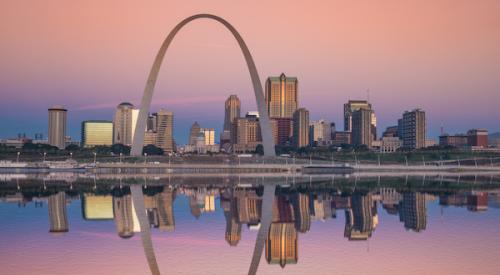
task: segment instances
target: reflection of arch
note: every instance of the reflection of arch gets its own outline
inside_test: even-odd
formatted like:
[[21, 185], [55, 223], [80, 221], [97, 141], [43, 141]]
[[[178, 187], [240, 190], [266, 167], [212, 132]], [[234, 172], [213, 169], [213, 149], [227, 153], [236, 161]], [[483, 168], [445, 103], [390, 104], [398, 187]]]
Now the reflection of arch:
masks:
[[217, 16], [209, 14], [198, 14], [187, 18], [182, 21], [172, 30], [164, 41], [156, 57], [148, 78], [144, 92], [136, 125], [132, 147], [131, 151], [131, 155], [136, 156], [140, 156], [142, 152], [142, 148], [144, 143], [144, 132], [145, 132], [147, 116], [150, 108], [153, 92], [162, 61], [167, 50], [173, 39], [180, 29], [190, 22], [197, 19], [205, 18], [214, 20], [224, 25], [233, 35], [237, 41], [242, 51], [248, 67], [253, 86], [260, 118], [260, 122], [264, 151], [265, 156], [275, 156], [274, 142], [272, 135], [266, 104], [265, 103], [263, 90], [254, 61], [248, 48], [241, 36], [233, 26], [225, 20]]

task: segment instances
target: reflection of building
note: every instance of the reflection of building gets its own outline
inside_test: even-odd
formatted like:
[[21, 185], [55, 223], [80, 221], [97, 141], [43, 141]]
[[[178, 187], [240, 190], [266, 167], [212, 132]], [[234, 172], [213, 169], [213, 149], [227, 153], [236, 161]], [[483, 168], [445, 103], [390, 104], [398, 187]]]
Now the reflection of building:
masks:
[[268, 237], [266, 241], [266, 246], [265, 251], [266, 259], [269, 264], [279, 264], [282, 268], [287, 264], [296, 264], [298, 260], [298, 237], [293, 223], [278, 223], [272, 222], [269, 230]]
[[294, 222], [294, 215], [292, 206], [284, 196], [281, 195], [276, 197], [273, 203], [273, 207], [272, 220], [274, 222]]
[[259, 223], [261, 215], [262, 207], [262, 198], [258, 197], [254, 190], [237, 189], [235, 191], [235, 195], [237, 203], [237, 207], [238, 219], [239, 223], [244, 224], [255, 225]]
[[344, 236], [351, 240], [367, 240], [371, 235], [376, 226], [378, 221], [378, 217], [376, 211], [376, 206], [373, 202], [371, 195], [354, 194], [351, 198], [351, 208], [345, 210], [346, 218], [346, 223], [345, 227]]
[[473, 192], [467, 196], [467, 209], [471, 211], [486, 211], [488, 207], [488, 193], [484, 192], [475, 192], [476, 191]]
[[113, 211], [113, 199], [111, 195], [95, 195], [90, 193], [82, 194], [81, 201], [82, 199], [82, 212], [84, 220], [111, 220], [114, 218]]
[[65, 148], [66, 127], [67, 115], [67, 111], [64, 107], [59, 105], [56, 105], [48, 109], [48, 114], [49, 118], [48, 125], [48, 142], [50, 145], [58, 147], [60, 150]]
[[146, 210], [150, 225], [157, 228], [161, 231], [173, 231], [175, 228], [175, 224], [173, 208], [173, 202], [175, 198], [175, 190], [165, 187], [163, 191], [152, 196], [144, 196], [144, 202]]
[[129, 238], [133, 236], [135, 232], [140, 232], [140, 227], [138, 219], [136, 215], [132, 200], [131, 194], [126, 194], [119, 196], [113, 196], [113, 211], [115, 219], [115, 223], [117, 228], [118, 235], [123, 238]]
[[[227, 241], [230, 246], [236, 246], [241, 238], [241, 223], [238, 222], [237, 212], [236, 205], [236, 200], [233, 198], [229, 198], [228, 204], [228, 208], [224, 208], [224, 214], [226, 222], [225, 240]], [[222, 205], [222, 200], [221, 203]]]
[[295, 226], [298, 231], [302, 233], [309, 231], [311, 222], [309, 206], [309, 194], [298, 193], [293, 195], [293, 204], [295, 219]]
[[296, 77], [288, 77], [283, 73], [278, 77], [269, 77], [266, 82], [265, 88], [265, 92], [266, 102], [270, 118], [291, 118], [298, 106], [298, 81]]
[[199, 207], [198, 206], [196, 197], [194, 195], [189, 197], [189, 203], [191, 214], [197, 219], [200, 217], [201, 213], [201, 211]]
[[50, 231], [48, 232], [55, 233], [68, 232], [69, 228], [67, 213], [66, 204], [66, 194], [61, 191], [48, 197], [48, 207], [50, 226]]
[[405, 229], [410, 229], [418, 232], [426, 229], [426, 205], [425, 194], [416, 192], [405, 192], [401, 203], [400, 212], [400, 220], [404, 222]]

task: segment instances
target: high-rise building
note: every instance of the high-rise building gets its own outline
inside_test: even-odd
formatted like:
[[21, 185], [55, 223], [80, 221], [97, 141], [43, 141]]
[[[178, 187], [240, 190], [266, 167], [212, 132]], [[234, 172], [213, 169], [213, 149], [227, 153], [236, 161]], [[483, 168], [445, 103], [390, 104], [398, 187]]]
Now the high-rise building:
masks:
[[296, 77], [288, 77], [283, 73], [278, 77], [269, 77], [266, 82], [265, 89], [266, 104], [267, 104], [270, 119], [271, 118], [292, 118], [295, 111], [298, 107], [298, 81]]
[[50, 145], [58, 147], [60, 149], [65, 149], [65, 142], [67, 122], [67, 109], [60, 105], [55, 105], [48, 109], [49, 120], [48, 123], [48, 142]]
[[261, 130], [258, 118], [250, 115], [244, 118], [237, 118], [233, 124], [232, 136], [233, 152], [248, 152], [254, 151], [258, 145], [262, 143]]
[[170, 152], [174, 151], [173, 129], [174, 117], [173, 112], [161, 108], [157, 114], [157, 139], [156, 146], [163, 149], [166, 152]]
[[213, 128], [203, 128], [199, 131], [203, 132], [204, 136], [204, 144], [207, 146], [213, 146], [215, 143], [214, 139], [215, 135], [215, 129]]
[[113, 144], [113, 124], [111, 121], [95, 120], [88, 120], [82, 122], [81, 135], [81, 143], [82, 147], [86, 147], [86, 148], [90, 147], [99, 146], [103, 145], [108, 146]]
[[271, 124], [275, 124], [275, 144], [278, 145], [285, 145], [290, 142], [290, 140], [293, 134], [292, 131], [293, 122], [291, 118], [272, 118], [271, 120]]
[[241, 103], [237, 95], [230, 95], [226, 101], [225, 102], [225, 112], [224, 125], [223, 130], [226, 131], [231, 131], [232, 127], [232, 124], [236, 118], [238, 118], [242, 115], [240, 114], [241, 110]]
[[415, 110], [405, 112], [401, 121], [401, 138], [403, 142], [403, 147], [409, 149], [418, 149], [426, 147], [426, 123], [425, 112], [420, 109], [413, 109]]
[[135, 108], [132, 104], [127, 102], [123, 102], [117, 106], [113, 120], [113, 127], [114, 125], [113, 134], [113, 143], [116, 144], [130, 145], [132, 144], [135, 127], [139, 110]]
[[300, 108], [295, 111], [293, 115], [293, 145], [297, 148], [308, 146], [309, 142], [309, 111], [304, 108]]
[[331, 128], [330, 123], [326, 121], [323, 119], [316, 121], [311, 121], [309, 127], [310, 134], [309, 132], [310, 144], [312, 146], [318, 146], [327, 145], [331, 139]]
[[298, 240], [297, 232], [295, 228], [294, 223], [279, 223], [273, 222], [271, 224], [266, 242], [265, 254], [267, 262], [270, 264], [279, 264], [282, 268], [287, 264], [296, 264], [298, 260]]
[[200, 129], [200, 125], [196, 122], [194, 122], [190, 129], [189, 142], [188, 144], [193, 146], [196, 145], [197, 138], [201, 128]]
[[400, 220], [404, 222], [405, 229], [410, 229], [418, 232], [426, 229], [426, 205], [425, 194], [417, 192], [404, 192], [402, 198], [400, 210]]
[[50, 230], [49, 232], [53, 233], [57, 233], [68, 232], [69, 228], [67, 213], [66, 204], [66, 193], [61, 191], [48, 197], [48, 210], [49, 214]]
[[[368, 101], [362, 100], [349, 100], [348, 103], [344, 103], [344, 131], [352, 131], [353, 124], [352, 119], [353, 112], [354, 112], [361, 109], [369, 110], [373, 110], [371, 105]], [[371, 117], [370, 120], [371, 122]]]
[[369, 109], [358, 109], [352, 113], [352, 143], [357, 146], [361, 145], [365, 145], [370, 149], [372, 142], [373, 138], [372, 131], [372, 111]]

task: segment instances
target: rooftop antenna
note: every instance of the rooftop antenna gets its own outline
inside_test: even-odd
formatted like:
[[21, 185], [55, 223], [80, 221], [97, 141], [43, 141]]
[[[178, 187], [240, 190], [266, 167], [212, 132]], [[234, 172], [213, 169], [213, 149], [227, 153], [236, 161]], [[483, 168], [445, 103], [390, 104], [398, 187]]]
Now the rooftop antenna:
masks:
[[444, 135], [444, 127], [442, 123], [440, 129], [440, 134], [443, 135]]
[[370, 102], [370, 89], [367, 89], [366, 93], [367, 91], [367, 101]]

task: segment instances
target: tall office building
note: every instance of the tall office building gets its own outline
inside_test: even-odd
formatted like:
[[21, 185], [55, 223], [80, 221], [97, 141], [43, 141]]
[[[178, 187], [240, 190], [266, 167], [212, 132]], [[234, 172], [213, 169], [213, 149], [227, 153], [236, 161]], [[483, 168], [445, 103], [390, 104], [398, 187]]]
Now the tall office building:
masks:
[[360, 109], [352, 112], [352, 143], [355, 145], [365, 145], [369, 148], [371, 147], [371, 143], [373, 139], [372, 130], [372, 111], [368, 109]]
[[237, 95], [230, 95], [226, 101], [225, 102], [225, 112], [224, 125], [223, 130], [226, 131], [231, 131], [232, 127], [232, 123], [233, 123], [235, 119], [240, 117], [241, 107], [241, 103]]
[[81, 146], [86, 148], [103, 145], [108, 146], [113, 144], [113, 124], [111, 121], [95, 120], [88, 120], [82, 122], [81, 135]]
[[325, 119], [321, 119], [317, 121], [311, 121], [309, 127], [310, 134], [309, 132], [310, 143], [312, 146], [316, 146], [327, 145], [328, 143], [331, 139], [331, 128], [330, 123], [324, 120]]
[[266, 259], [269, 264], [279, 264], [282, 268], [287, 264], [296, 264], [298, 260], [298, 239], [297, 232], [295, 228], [294, 223], [279, 223], [273, 222], [269, 229], [268, 236], [266, 242], [265, 253]]
[[190, 129], [189, 141], [189, 145], [191, 145], [195, 146], [197, 141], [197, 138], [199, 134], [200, 130], [201, 129], [199, 124], [196, 122], [194, 122]]
[[50, 231], [48, 232], [55, 233], [69, 232], [69, 227], [67, 214], [66, 203], [66, 193], [61, 191], [48, 197], [48, 211], [49, 213]]
[[362, 100], [349, 100], [348, 102], [344, 104], [344, 131], [352, 131], [353, 125], [352, 118], [353, 112], [354, 112], [361, 109], [372, 110], [372, 106], [371, 105], [368, 101]]
[[308, 146], [309, 142], [309, 111], [304, 108], [300, 108], [295, 111], [293, 115], [293, 145], [297, 148]]
[[204, 145], [209, 146], [213, 146], [215, 143], [214, 139], [215, 135], [215, 129], [213, 128], [203, 128], [199, 131], [204, 133]]
[[265, 89], [266, 104], [267, 104], [270, 119], [271, 118], [292, 118], [295, 111], [298, 107], [298, 81], [296, 77], [288, 77], [283, 73], [278, 77], [269, 77], [266, 82]]
[[48, 141], [50, 145], [58, 147], [60, 149], [65, 149], [65, 144], [67, 116], [67, 109], [60, 105], [55, 105], [48, 109], [49, 120], [48, 123], [49, 127], [48, 128]]
[[173, 129], [173, 125], [174, 121], [173, 112], [161, 108], [157, 114], [157, 142], [156, 146], [163, 149], [164, 151], [169, 152], [175, 151], [174, 150]]
[[272, 118], [271, 121], [271, 126], [275, 126], [273, 130], [275, 130], [274, 132], [275, 136], [274, 137], [276, 146], [277, 145], [285, 145], [289, 143], [293, 134], [292, 132], [293, 120], [290, 118]]
[[113, 120], [113, 143], [116, 144], [130, 145], [132, 144], [135, 127], [139, 110], [135, 108], [132, 104], [127, 102], [123, 102], [117, 106]]
[[425, 112], [420, 109], [413, 109], [415, 110], [405, 112], [401, 121], [401, 138], [403, 142], [403, 147], [409, 149], [419, 149], [425, 147], [426, 139], [426, 125]]
[[261, 130], [258, 118], [254, 116], [248, 116], [244, 118], [237, 118], [233, 124], [231, 143], [233, 144], [233, 152], [242, 153], [251, 151], [255, 151], [257, 146], [262, 143]]

